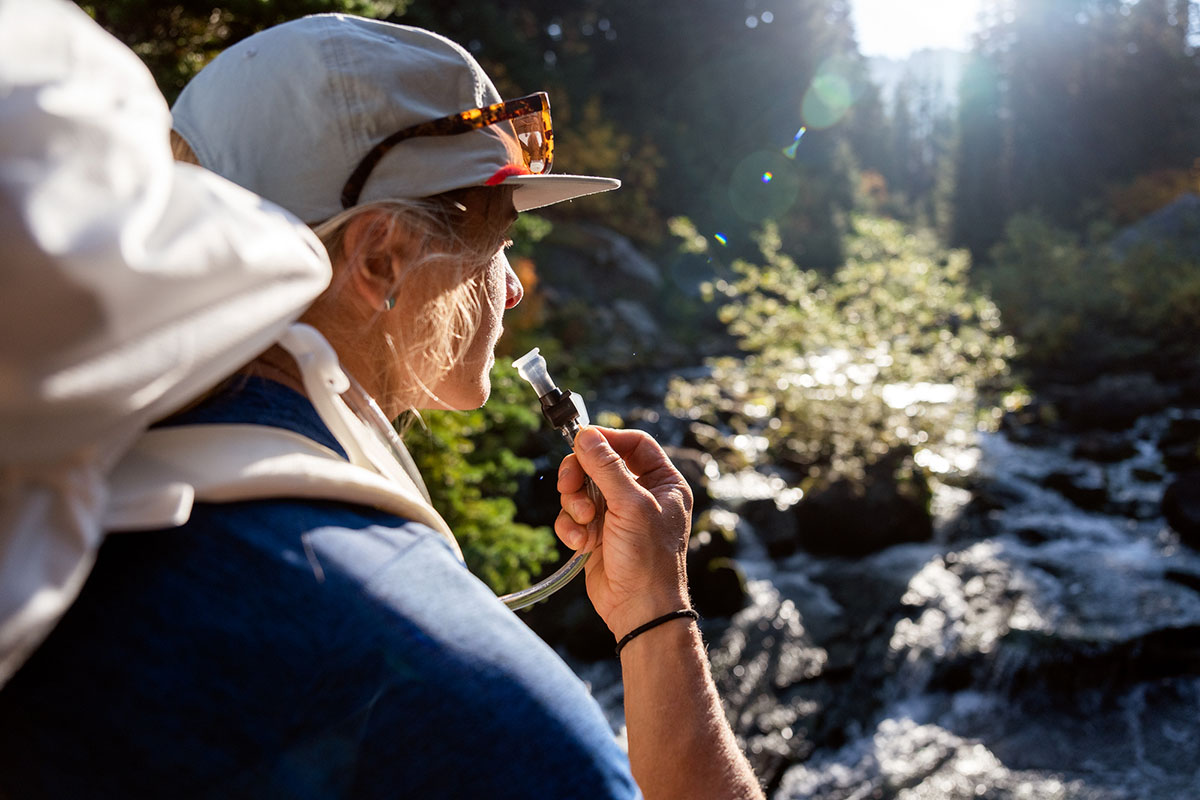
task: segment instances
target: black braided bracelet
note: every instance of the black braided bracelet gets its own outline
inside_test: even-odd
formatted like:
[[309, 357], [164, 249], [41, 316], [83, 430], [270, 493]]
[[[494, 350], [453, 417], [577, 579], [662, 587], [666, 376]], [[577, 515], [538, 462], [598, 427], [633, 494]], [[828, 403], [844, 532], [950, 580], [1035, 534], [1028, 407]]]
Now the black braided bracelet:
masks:
[[689, 618], [698, 622], [699, 618], [698, 613], [691, 609], [680, 609], [654, 619], [634, 629], [625, 635], [617, 644], [615, 650], [617, 656], [619, 657], [621, 650], [633, 639], [639, 635], [660, 625], [678, 618]]

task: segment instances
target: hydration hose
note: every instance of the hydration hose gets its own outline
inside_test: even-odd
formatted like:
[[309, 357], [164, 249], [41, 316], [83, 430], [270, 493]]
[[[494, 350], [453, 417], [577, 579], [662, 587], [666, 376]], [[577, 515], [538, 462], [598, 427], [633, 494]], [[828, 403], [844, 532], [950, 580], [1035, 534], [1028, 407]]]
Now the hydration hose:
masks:
[[[544, 417], [562, 436], [573, 447], [575, 436], [590, 421], [582, 397], [558, 388], [548, 374], [546, 362], [536, 347], [513, 363], [521, 377], [528, 381], [538, 395]], [[589, 551], [577, 553], [548, 578], [524, 590], [501, 596], [500, 600], [513, 610], [526, 607], [546, 598], [570, 582], [584, 567], [590, 555]], [[591, 479], [585, 477], [585, 489], [595, 508], [595, 517], [589, 526], [599, 530], [602, 526], [606, 505], [602, 494]]]

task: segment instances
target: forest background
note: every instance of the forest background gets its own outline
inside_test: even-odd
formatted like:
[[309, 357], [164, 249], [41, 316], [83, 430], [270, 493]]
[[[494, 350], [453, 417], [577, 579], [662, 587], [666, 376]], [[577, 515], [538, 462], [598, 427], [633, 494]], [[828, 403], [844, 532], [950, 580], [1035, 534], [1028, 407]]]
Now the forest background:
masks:
[[[1195, 367], [1200, 339], [1200, 230], [1190, 230], [1191, 248], [1137, 235], [1138, 223], [1200, 190], [1200, 13], [1194, 0], [988, 0], [972, 50], [947, 88], [943, 72], [901, 67], [882, 86], [859, 51], [845, 0], [488, 0], [291, 0], [163, 3], [152, 0], [111, 0], [80, 5], [147, 62], [168, 100], [221, 49], [260, 29], [310, 12], [341, 11], [431, 28], [467, 46], [508, 98], [548, 90], [555, 111], [556, 171], [621, 177], [622, 190], [525, 216], [513, 258], [532, 287], [551, 257], [544, 244], [582, 224], [605, 226], [663, 269], [661, 321], [679, 345], [658, 367], [710, 365], [706, 380], [675, 385], [665, 402], [679, 417], [733, 434], [751, 432], [765, 440], [765, 457], [790, 466], [808, 483], [862, 473], [900, 446], [915, 446], [939, 435], [936, 418], [889, 419], [887, 402], [865, 415], [891, 375], [951, 381], [1008, 410], [1046, 381], [1083, 381], [1134, 366], [1166, 373]], [[501, 367], [488, 410], [460, 415], [430, 415], [409, 438], [477, 573], [500, 591], [520, 585], [555, 557], [552, 540], [540, 520], [524, 520], [511, 499], [537, 456], [528, 439], [538, 425], [528, 393]], [[879, 378], [860, 392], [805, 393], [803, 380], [788, 389], [788, 370], [819, 352], [855, 352], [879, 367]], [[554, 309], [532, 292], [504, 345], [511, 355], [560, 339], [577, 308]], [[570, 377], [605, 376], [630, 368], [578, 347], [565, 365]], [[697, 335], [717, 328], [726, 338]]]

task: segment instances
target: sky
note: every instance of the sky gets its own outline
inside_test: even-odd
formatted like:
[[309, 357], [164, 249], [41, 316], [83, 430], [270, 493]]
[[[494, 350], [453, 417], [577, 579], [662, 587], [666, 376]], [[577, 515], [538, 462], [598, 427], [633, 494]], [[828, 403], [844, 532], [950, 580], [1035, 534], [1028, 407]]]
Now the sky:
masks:
[[916, 51], [925, 48], [948, 48], [966, 51], [970, 45], [970, 38], [977, 26], [977, 15], [983, 0], [850, 0], [851, 11], [858, 36], [860, 50], [864, 55], [903, 58]]

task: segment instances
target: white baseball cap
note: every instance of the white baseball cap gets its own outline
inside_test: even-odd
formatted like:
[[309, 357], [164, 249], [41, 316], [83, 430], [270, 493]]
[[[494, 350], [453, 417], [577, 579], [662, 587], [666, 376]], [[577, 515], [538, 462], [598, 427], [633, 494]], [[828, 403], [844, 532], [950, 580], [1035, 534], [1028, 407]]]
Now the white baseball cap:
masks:
[[[174, 129], [187, 141], [203, 166], [287, 209], [309, 224], [326, 220], [352, 205], [380, 200], [427, 197], [455, 189], [483, 185], [514, 185], [514, 206], [520, 212], [619, 187], [619, 180], [604, 177], [547, 174], [554, 144], [545, 94], [503, 103], [494, 85], [470, 53], [454, 42], [426, 30], [340, 14], [308, 16], [262, 31], [225, 50], [188, 83], [172, 109]], [[357, 171], [366, 182], [348, 187]]]

